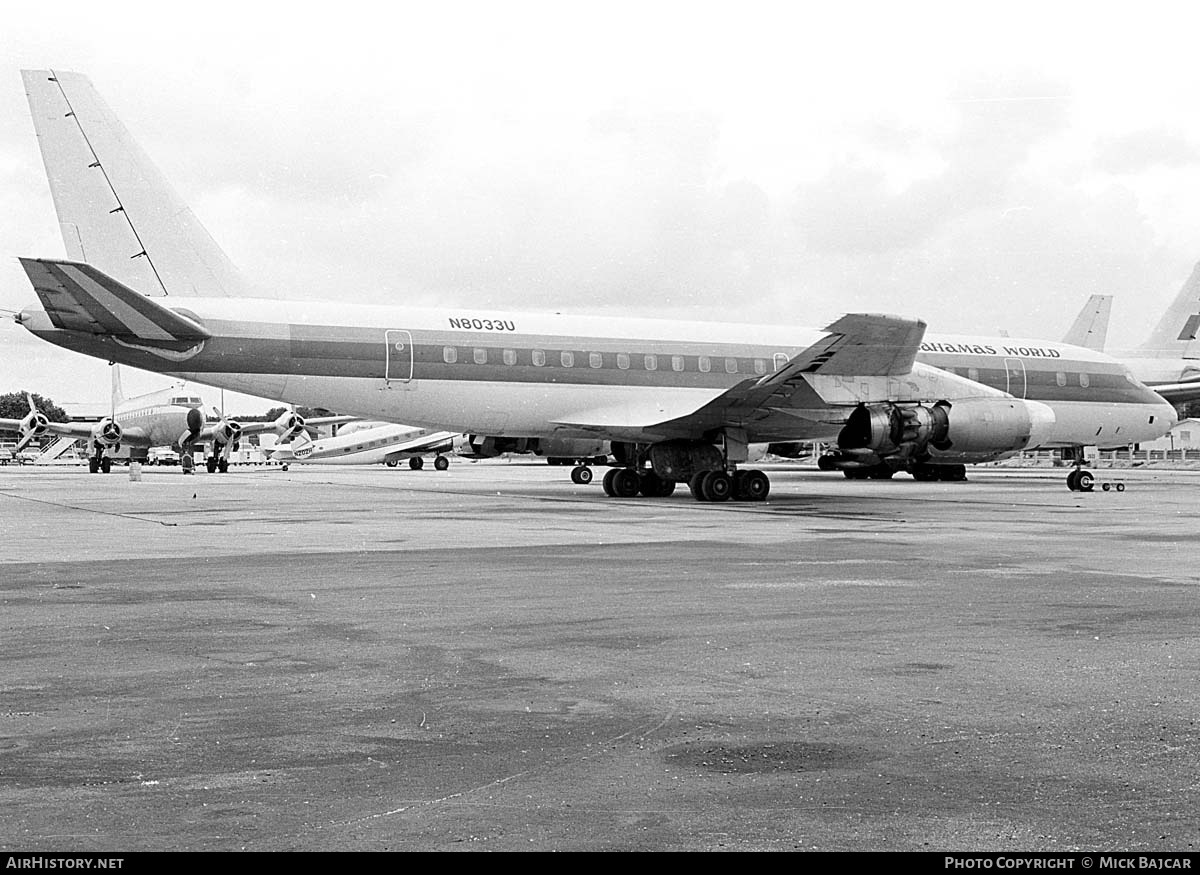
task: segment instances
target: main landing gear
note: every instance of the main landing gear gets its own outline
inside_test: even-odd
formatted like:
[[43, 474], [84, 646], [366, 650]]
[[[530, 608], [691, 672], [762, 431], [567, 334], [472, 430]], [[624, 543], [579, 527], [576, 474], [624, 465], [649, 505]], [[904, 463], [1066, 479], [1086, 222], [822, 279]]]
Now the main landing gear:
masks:
[[[629, 498], [640, 494], [646, 497], [668, 497], [675, 491], [676, 481], [663, 479], [650, 469], [614, 468], [607, 471], [602, 482], [605, 494], [611, 497]], [[572, 479], [576, 474], [573, 470]], [[587, 471], [590, 480], [590, 470]], [[585, 470], [586, 466], [579, 466]]]
[[[762, 471], [754, 470], [729, 472], [719, 469], [698, 472], [691, 477], [687, 484], [692, 495], [697, 501], [720, 502], [729, 500], [764, 501], [770, 492], [770, 480]], [[640, 495], [647, 497], [668, 497], [676, 491], [677, 481], [663, 478], [650, 469], [614, 468], [606, 472], [603, 483], [605, 494], [612, 497], [628, 498]]]
[[[1093, 491], [1095, 486], [1095, 477], [1091, 472], [1086, 470], [1081, 467], [1077, 467], [1067, 476], [1067, 483], [1068, 489], [1072, 491], [1089, 492]], [[1118, 491], [1123, 491], [1124, 486], [1121, 483], [1118, 487]]]
[[95, 474], [99, 472], [105, 474], [110, 473], [112, 462], [110, 458], [99, 453], [88, 458], [89, 473]]
[[572, 469], [570, 477], [573, 483], [581, 485], [586, 485], [592, 482], [593, 478], [593, 473], [590, 467], [586, 465], [578, 465]]

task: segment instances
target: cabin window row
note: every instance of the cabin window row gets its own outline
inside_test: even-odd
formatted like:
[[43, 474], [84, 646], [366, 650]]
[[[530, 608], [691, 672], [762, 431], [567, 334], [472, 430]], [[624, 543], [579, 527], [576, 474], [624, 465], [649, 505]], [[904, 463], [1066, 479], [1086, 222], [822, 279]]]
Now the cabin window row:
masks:
[[[1058, 371], [1055, 375], [1056, 384], [1060, 387], [1066, 387], [1073, 377], [1076, 378], [1079, 386], [1085, 388], [1090, 386], [1091, 377], [1088, 373], [1082, 372], [1077, 374]], [[979, 368], [948, 368], [949, 372], [958, 374], [976, 382], [981, 382]], [[1008, 370], [1008, 376], [1012, 379], [1022, 379], [1022, 373], [1020, 369]], [[1029, 379], [1032, 375], [1027, 374]]]
[[[761, 358], [745, 359], [730, 356], [726, 357], [670, 355], [659, 356], [654, 354], [634, 355], [626, 353], [602, 353], [598, 352], [578, 353], [568, 350], [556, 352], [534, 349], [529, 351], [529, 363], [536, 367], [559, 365], [566, 368], [586, 366], [595, 369], [615, 366], [619, 370], [630, 370], [640, 358], [640, 368], [645, 371], [670, 370], [680, 372], [691, 369], [706, 373], [711, 372], [716, 367], [729, 374], [747, 373], [761, 376], [767, 373], [767, 361]], [[513, 349], [498, 350], [474, 346], [470, 352], [470, 360], [481, 365], [494, 361], [497, 351], [503, 364], [510, 366], [518, 364], [518, 352]], [[448, 364], [456, 364], [460, 359], [460, 348], [446, 345], [443, 349], [443, 360]], [[781, 353], [773, 357], [776, 371], [788, 361], [788, 356]]]

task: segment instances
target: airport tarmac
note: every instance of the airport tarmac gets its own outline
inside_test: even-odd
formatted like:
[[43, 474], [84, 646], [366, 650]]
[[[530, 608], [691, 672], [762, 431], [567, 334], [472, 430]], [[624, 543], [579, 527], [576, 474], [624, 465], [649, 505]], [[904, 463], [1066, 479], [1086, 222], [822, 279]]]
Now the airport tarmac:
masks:
[[1200, 570], [1195, 563], [1200, 473], [1157, 469], [1097, 472], [1127, 489], [1070, 493], [1063, 470], [971, 469], [969, 482], [855, 481], [792, 466], [775, 466], [767, 503], [698, 504], [683, 489], [668, 499], [607, 499], [598, 484], [572, 485], [565, 466], [454, 459], [449, 471], [334, 467], [234, 468], [224, 476], [146, 468], [140, 481], [73, 468], [0, 467], [0, 848], [6, 851], [849, 850], [1196, 851], [1200, 784]]

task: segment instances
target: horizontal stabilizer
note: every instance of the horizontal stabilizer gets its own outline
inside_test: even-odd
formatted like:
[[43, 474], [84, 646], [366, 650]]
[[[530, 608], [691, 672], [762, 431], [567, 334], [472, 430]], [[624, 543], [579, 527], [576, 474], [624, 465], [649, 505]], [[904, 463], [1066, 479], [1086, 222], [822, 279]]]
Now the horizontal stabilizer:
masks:
[[210, 332], [196, 321], [163, 306], [87, 264], [77, 262], [21, 258], [21, 262], [52, 324], [63, 330], [111, 336], [166, 352], [182, 352], [211, 337]]

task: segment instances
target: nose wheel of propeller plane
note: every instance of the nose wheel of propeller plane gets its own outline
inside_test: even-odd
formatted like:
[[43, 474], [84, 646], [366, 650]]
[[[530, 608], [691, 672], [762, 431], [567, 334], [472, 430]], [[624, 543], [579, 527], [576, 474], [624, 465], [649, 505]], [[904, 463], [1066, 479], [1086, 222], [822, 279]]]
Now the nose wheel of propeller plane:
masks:
[[589, 467], [584, 465], [580, 465], [573, 468], [570, 476], [573, 483], [581, 485], [589, 484], [593, 478], [593, 473]]

